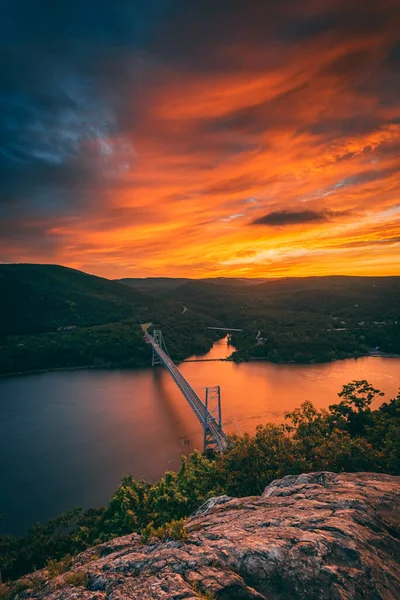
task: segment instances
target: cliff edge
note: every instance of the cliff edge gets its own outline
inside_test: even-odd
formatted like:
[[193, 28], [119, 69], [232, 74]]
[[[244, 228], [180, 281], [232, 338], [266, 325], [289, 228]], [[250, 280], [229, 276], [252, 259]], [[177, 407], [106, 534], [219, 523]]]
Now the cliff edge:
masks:
[[187, 541], [169, 541], [144, 545], [137, 534], [121, 537], [86, 551], [77, 557], [70, 572], [51, 579], [41, 589], [22, 591], [17, 598], [52, 600], [170, 600], [194, 600], [199, 598], [225, 600], [313, 600], [370, 600], [397, 600], [400, 596], [400, 477], [369, 473], [339, 474], [321, 472], [304, 475], [285, 477], [270, 484], [261, 496], [233, 499], [224, 496], [211, 499], [189, 518], [186, 525], [188, 534]]

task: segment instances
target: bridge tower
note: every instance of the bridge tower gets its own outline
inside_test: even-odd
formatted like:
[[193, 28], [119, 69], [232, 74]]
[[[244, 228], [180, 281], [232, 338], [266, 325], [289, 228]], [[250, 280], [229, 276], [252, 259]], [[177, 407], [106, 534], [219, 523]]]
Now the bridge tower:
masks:
[[[153, 336], [152, 336], [155, 343], [169, 356], [169, 354], [163, 337], [161, 329], [155, 329], [153, 332]], [[155, 350], [154, 346], [153, 345], [152, 358], [152, 366], [158, 365], [159, 364], [163, 364], [161, 359]]]
[[206, 387], [204, 422], [203, 426], [204, 430], [204, 453], [208, 449], [219, 450], [217, 443], [209, 428], [210, 420], [212, 420], [217, 423], [222, 431], [221, 395], [219, 385], [216, 386]]
[[216, 451], [222, 451], [226, 446], [226, 438], [222, 426], [220, 386], [206, 387], [206, 393], [205, 404], [187, 381], [170, 358], [162, 333], [160, 329], [154, 329], [152, 336], [144, 329], [144, 335], [146, 342], [150, 344], [153, 350], [152, 357], [152, 365], [164, 365], [167, 369], [203, 427], [204, 435], [204, 452], [208, 449], [213, 449]]

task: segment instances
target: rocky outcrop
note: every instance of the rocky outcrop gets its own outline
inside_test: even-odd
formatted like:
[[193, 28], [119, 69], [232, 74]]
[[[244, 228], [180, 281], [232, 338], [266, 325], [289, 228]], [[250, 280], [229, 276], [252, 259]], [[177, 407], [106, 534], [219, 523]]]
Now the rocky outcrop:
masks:
[[22, 592], [21, 598], [39, 598], [45, 600], [126, 600], [131, 599], [150, 600], [194, 600], [200, 598], [226, 600], [299, 600], [303, 599], [334, 600], [398, 600], [400, 596], [400, 507], [400, 477], [363, 473], [351, 474], [319, 473], [287, 477], [269, 484], [261, 497], [231, 499], [226, 496], [210, 500], [187, 521], [188, 540], [143, 545], [136, 534], [119, 538], [83, 553], [76, 559], [72, 572], [84, 572], [84, 586], [68, 585], [72, 574], [62, 575], [50, 581], [40, 590]]

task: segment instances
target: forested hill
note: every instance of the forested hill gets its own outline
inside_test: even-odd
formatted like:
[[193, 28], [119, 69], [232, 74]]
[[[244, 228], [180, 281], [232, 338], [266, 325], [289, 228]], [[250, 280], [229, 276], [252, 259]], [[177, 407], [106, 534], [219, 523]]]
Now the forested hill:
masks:
[[52, 331], [61, 327], [76, 326], [93, 326], [134, 317], [139, 324], [149, 318], [149, 312], [156, 302], [154, 298], [119, 283], [84, 273], [80, 271], [56, 265], [19, 264], [13, 265], [0, 265], [0, 334], [22, 334]]
[[[400, 317], [400, 277], [377, 277], [326, 276], [322, 277], [289, 278], [273, 279], [253, 285], [246, 283], [239, 285], [240, 280], [233, 286], [231, 282], [215, 284], [214, 280], [191, 280], [180, 285], [172, 287], [162, 297], [182, 302], [193, 302], [196, 307], [206, 312], [213, 310], [227, 318], [235, 318], [244, 311], [252, 317], [266, 316], [268, 311], [302, 311], [329, 314], [337, 311], [362, 318], [369, 317], [379, 318], [383, 316]], [[148, 291], [151, 292], [151, 288], [148, 284]]]
[[161, 299], [157, 294], [147, 294], [117, 282], [94, 276], [72, 269], [54, 265], [17, 264], [13, 265], [0, 265], [0, 374], [14, 373], [46, 369], [85, 367], [132, 367], [150, 364], [150, 351], [143, 338], [140, 324], [151, 321], [162, 328], [167, 336], [169, 350], [173, 359], [180, 360], [194, 353], [207, 353], [217, 335], [207, 329], [207, 325], [221, 324], [192, 310], [184, 310], [182, 304], [166, 297]]
[[290, 278], [271, 280], [253, 285], [246, 282], [242, 285], [200, 280], [193, 280], [158, 291], [160, 297], [180, 302], [195, 311], [212, 316], [222, 322], [226, 326], [244, 329], [243, 333], [234, 334], [233, 341], [238, 351], [234, 356], [238, 359], [261, 358], [279, 363], [294, 362], [298, 363], [321, 362], [381, 352], [400, 355], [400, 277], [362, 277], [328, 276], [324, 277]]
[[159, 278], [128, 280], [123, 284], [55, 265], [16, 265], [0, 265], [0, 373], [82, 366], [113, 367], [128, 367], [149, 364], [149, 350], [143, 340], [140, 323], [151, 321], [162, 329], [171, 355], [177, 362], [191, 355], [206, 353], [218, 334], [207, 329], [211, 325], [241, 328], [243, 332], [234, 334], [233, 342], [237, 350], [233, 357], [238, 360], [264, 359], [279, 363], [295, 362], [299, 363], [322, 362], [377, 353], [400, 354], [400, 277], [316, 277], [258, 281], [224, 278], [201, 280]]
[[224, 287], [228, 286], [241, 287], [254, 286], [258, 284], [266, 282], [267, 278], [238, 278], [226, 277], [204, 278], [195, 280], [188, 278], [153, 277], [147, 278], [123, 278], [115, 281], [117, 281], [141, 291], [152, 293], [159, 292], [170, 292], [188, 284], [190, 285], [199, 283], [200, 285], [209, 283]]

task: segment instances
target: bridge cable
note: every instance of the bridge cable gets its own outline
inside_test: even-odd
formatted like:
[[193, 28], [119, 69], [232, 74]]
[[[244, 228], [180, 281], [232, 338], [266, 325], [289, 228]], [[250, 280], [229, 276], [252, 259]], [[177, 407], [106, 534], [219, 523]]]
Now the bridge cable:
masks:
[[[239, 426], [237, 422], [230, 404], [224, 396], [224, 410], [227, 406], [232, 420], [239, 435], [242, 436], [242, 431]], [[195, 390], [201, 390], [201, 391], [205, 390], [207, 386], [197, 386], [192, 388]]]
[[233, 412], [230, 405], [228, 401], [224, 398], [224, 410], [226, 406], [228, 407], [230, 415], [233, 421], [237, 431], [241, 437], [242, 433], [242, 432], [237, 422]]

